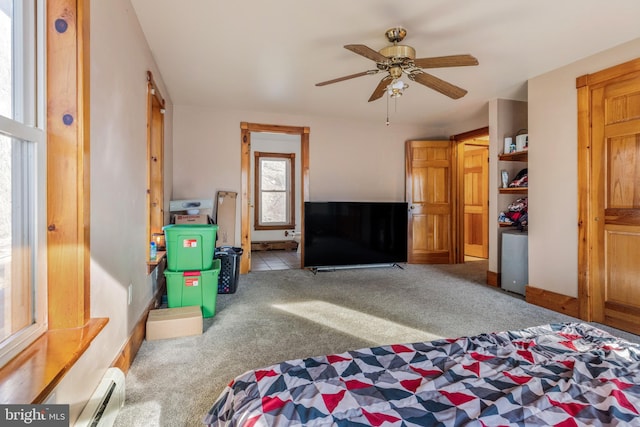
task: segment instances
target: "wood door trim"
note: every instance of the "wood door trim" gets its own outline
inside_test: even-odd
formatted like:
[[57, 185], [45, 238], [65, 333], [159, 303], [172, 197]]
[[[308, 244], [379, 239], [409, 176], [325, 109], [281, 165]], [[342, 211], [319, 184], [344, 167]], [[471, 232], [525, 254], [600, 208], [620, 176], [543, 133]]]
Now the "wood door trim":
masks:
[[310, 127], [304, 127], [262, 124], [240, 122], [241, 134], [241, 245], [244, 255], [240, 259], [240, 273], [245, 274], [250, 271], [251, 261], [251, 229], [250, 206], [250, 196], [252, 188], [250, 181], [251, 132], [264, 132], [300, 135], [301, 153], [301, 196], [299, 201], [301, 208], [300, 228], [301, 232], [301, 268], [304, 257], [304, 202], [309, 200], [309, 141]]
[[461, 142], [479, 138], [480, 137], [484, 137], [489, 135], [489, 127], [480, 128], [462, 133], [451, 136], [449, 140], [456, 142]]
[[578, 110], [578, 205], [578, 293], [579, 317], [586, 321], [592, 321], [594, 317], [595, 292], [593, 279], [594, 267], [593, 257], [597, 255], [592, 252], [593, 243], [598, 237], [594, 231], [597, 228], [593, 225], [595, 220], [591, 202], [594, 190], [591, 173], [593, 165], [592, 138], [591, 127], [592, 113], [591, 109], [592, 101], [591, 92], [610, 80], [633, 74], [640, 73], [640, 58], [638, 58], [594, 73], [581, 76], [576, 79], [576, 84], [578, 100], [577, 106]]

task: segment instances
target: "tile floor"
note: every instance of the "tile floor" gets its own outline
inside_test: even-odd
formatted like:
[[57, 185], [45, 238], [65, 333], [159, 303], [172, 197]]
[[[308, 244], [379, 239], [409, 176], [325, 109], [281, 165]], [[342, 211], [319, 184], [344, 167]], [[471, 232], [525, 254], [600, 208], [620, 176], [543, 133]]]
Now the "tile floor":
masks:
[[301, 264], [300, 254], [295, 251], [276, 250], [272, 251], [252, 251], [251, 270], [254, 271], [278, 270], [299, 269]]

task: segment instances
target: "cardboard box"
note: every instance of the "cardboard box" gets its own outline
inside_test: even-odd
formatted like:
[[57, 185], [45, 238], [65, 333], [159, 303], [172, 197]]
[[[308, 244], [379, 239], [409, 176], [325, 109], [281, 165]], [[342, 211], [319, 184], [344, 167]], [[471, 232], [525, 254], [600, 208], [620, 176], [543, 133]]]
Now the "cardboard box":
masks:
[[201, 214], [197, 215], [174, 215], [175, 224], [209, 224], [209, 215], [205, 214]]
[[166, 308], [151, 310], [148, 316], [146, 326], [146, 340], [155, 340], [172, 338], [186, 336], [201, 335], [203, 331], [203, 320], [201, 308], [198, 306], [185, 306], [187, 307]]
[[218, 191], [216, 205], [216, 223], [219, 227], [217, 236], [218, 236], [216, 246], [235, 246], [235, 232], [236, 216], [237, 194], [236, 192], [223, 191]]

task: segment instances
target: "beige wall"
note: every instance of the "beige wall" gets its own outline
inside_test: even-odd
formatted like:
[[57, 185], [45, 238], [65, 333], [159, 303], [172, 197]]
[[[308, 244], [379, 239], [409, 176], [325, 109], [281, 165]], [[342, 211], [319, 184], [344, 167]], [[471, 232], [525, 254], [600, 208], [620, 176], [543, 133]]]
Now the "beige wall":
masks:
[[577, 125], [577, 105], [576, 78], [638, 57], [640, 50], [640, 38], [529, 80], [529, 209], [530, 224], [529, 229], [529, 285], [574, 297], [577, 296]]
[[[212, 197], [220, 190], [240, 192], [240, 123], [244, 121], [255, 123], [310, 127], [310, 199], [316, 201], [330, 200], [381, 201], [404, 201], [404, 142], [409, 139], [434, 138], [442, 136], [442, 130], [396, 124], [385, 126], [383, 114], [378, 121], [366, 122], [305, 116], [283, 115], [249, 111], [219, 111], [190, 106], [175, 106], [174, 117], [174, 172], [173, 177], [174, 199]], [[236, 242], [240, 242], [240, 206], [237, 207]]]
[[[129, 0], [91, 1], [91, 235], [91, 317], [109, 317], [109, 322], [87, 351], [66, 375], [50, 397], [49, 403], [71, 403], [71, 419], [75, 419], [128, 338], [134, 326], [151, 300], [155, 287], [155, 277], [146, 274], [146, 219], [145, 215], [146, 185], [146, 120], [146, 71], [151, 70], [159, 86], [163, 88], [163, 83], [137, 21]], [[163, 95], [168, 102], [165, 136], [165, 172], [171, 177], [172, 133], [172, 107], [167, 91], [163, 90]], [[165, 183], [168, 203], [172, 182], [169, 178]], [[133, 287], [132, 302], [128, 304], [128, 285]]]

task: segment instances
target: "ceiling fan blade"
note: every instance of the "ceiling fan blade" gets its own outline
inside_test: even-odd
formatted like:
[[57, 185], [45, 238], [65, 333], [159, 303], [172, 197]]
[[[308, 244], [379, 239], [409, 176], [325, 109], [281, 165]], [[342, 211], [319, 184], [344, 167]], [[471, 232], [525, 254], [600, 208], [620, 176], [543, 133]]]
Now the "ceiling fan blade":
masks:
[[388, 58], [376, 51], [364, 45], [360, 44], [350, 44], [343, 47], [355, 53], [365, 57], [374, 61], [378, 63], [380, 62], [384, 62], [388, 61]]
[[451, 56], [446, 56], [414, 59], [415, 66], [421, 68], [439, 68], [446, 67], [469, 66], [479, 65], [479, 63], [477, 59], [471, 55], [449, 55]]
[[369, 102], [371, 102], [380, 98], [383, 96], [389, 84], [393, 79], [390, 75], [389, 75], [385, 77], [380, 81], [370, 97], [368, 101]]
[[314, 84], [316, 85], [314, 86], [322, 86], [354, 78], [360, 77], [366, 75], [370, 75], [375, 74], [379, 72], [379, 70], [368, 70], [370, 71], [366, 71], [349, 75], [322, 82]]
[[445, 95], [451, 98], [456, 99], [463, 97], [467, 92], [466, 90], [440, 79], [430, 74], [420, 71], [416, 71], [408, 75], [410, 79], [424, 85]]

